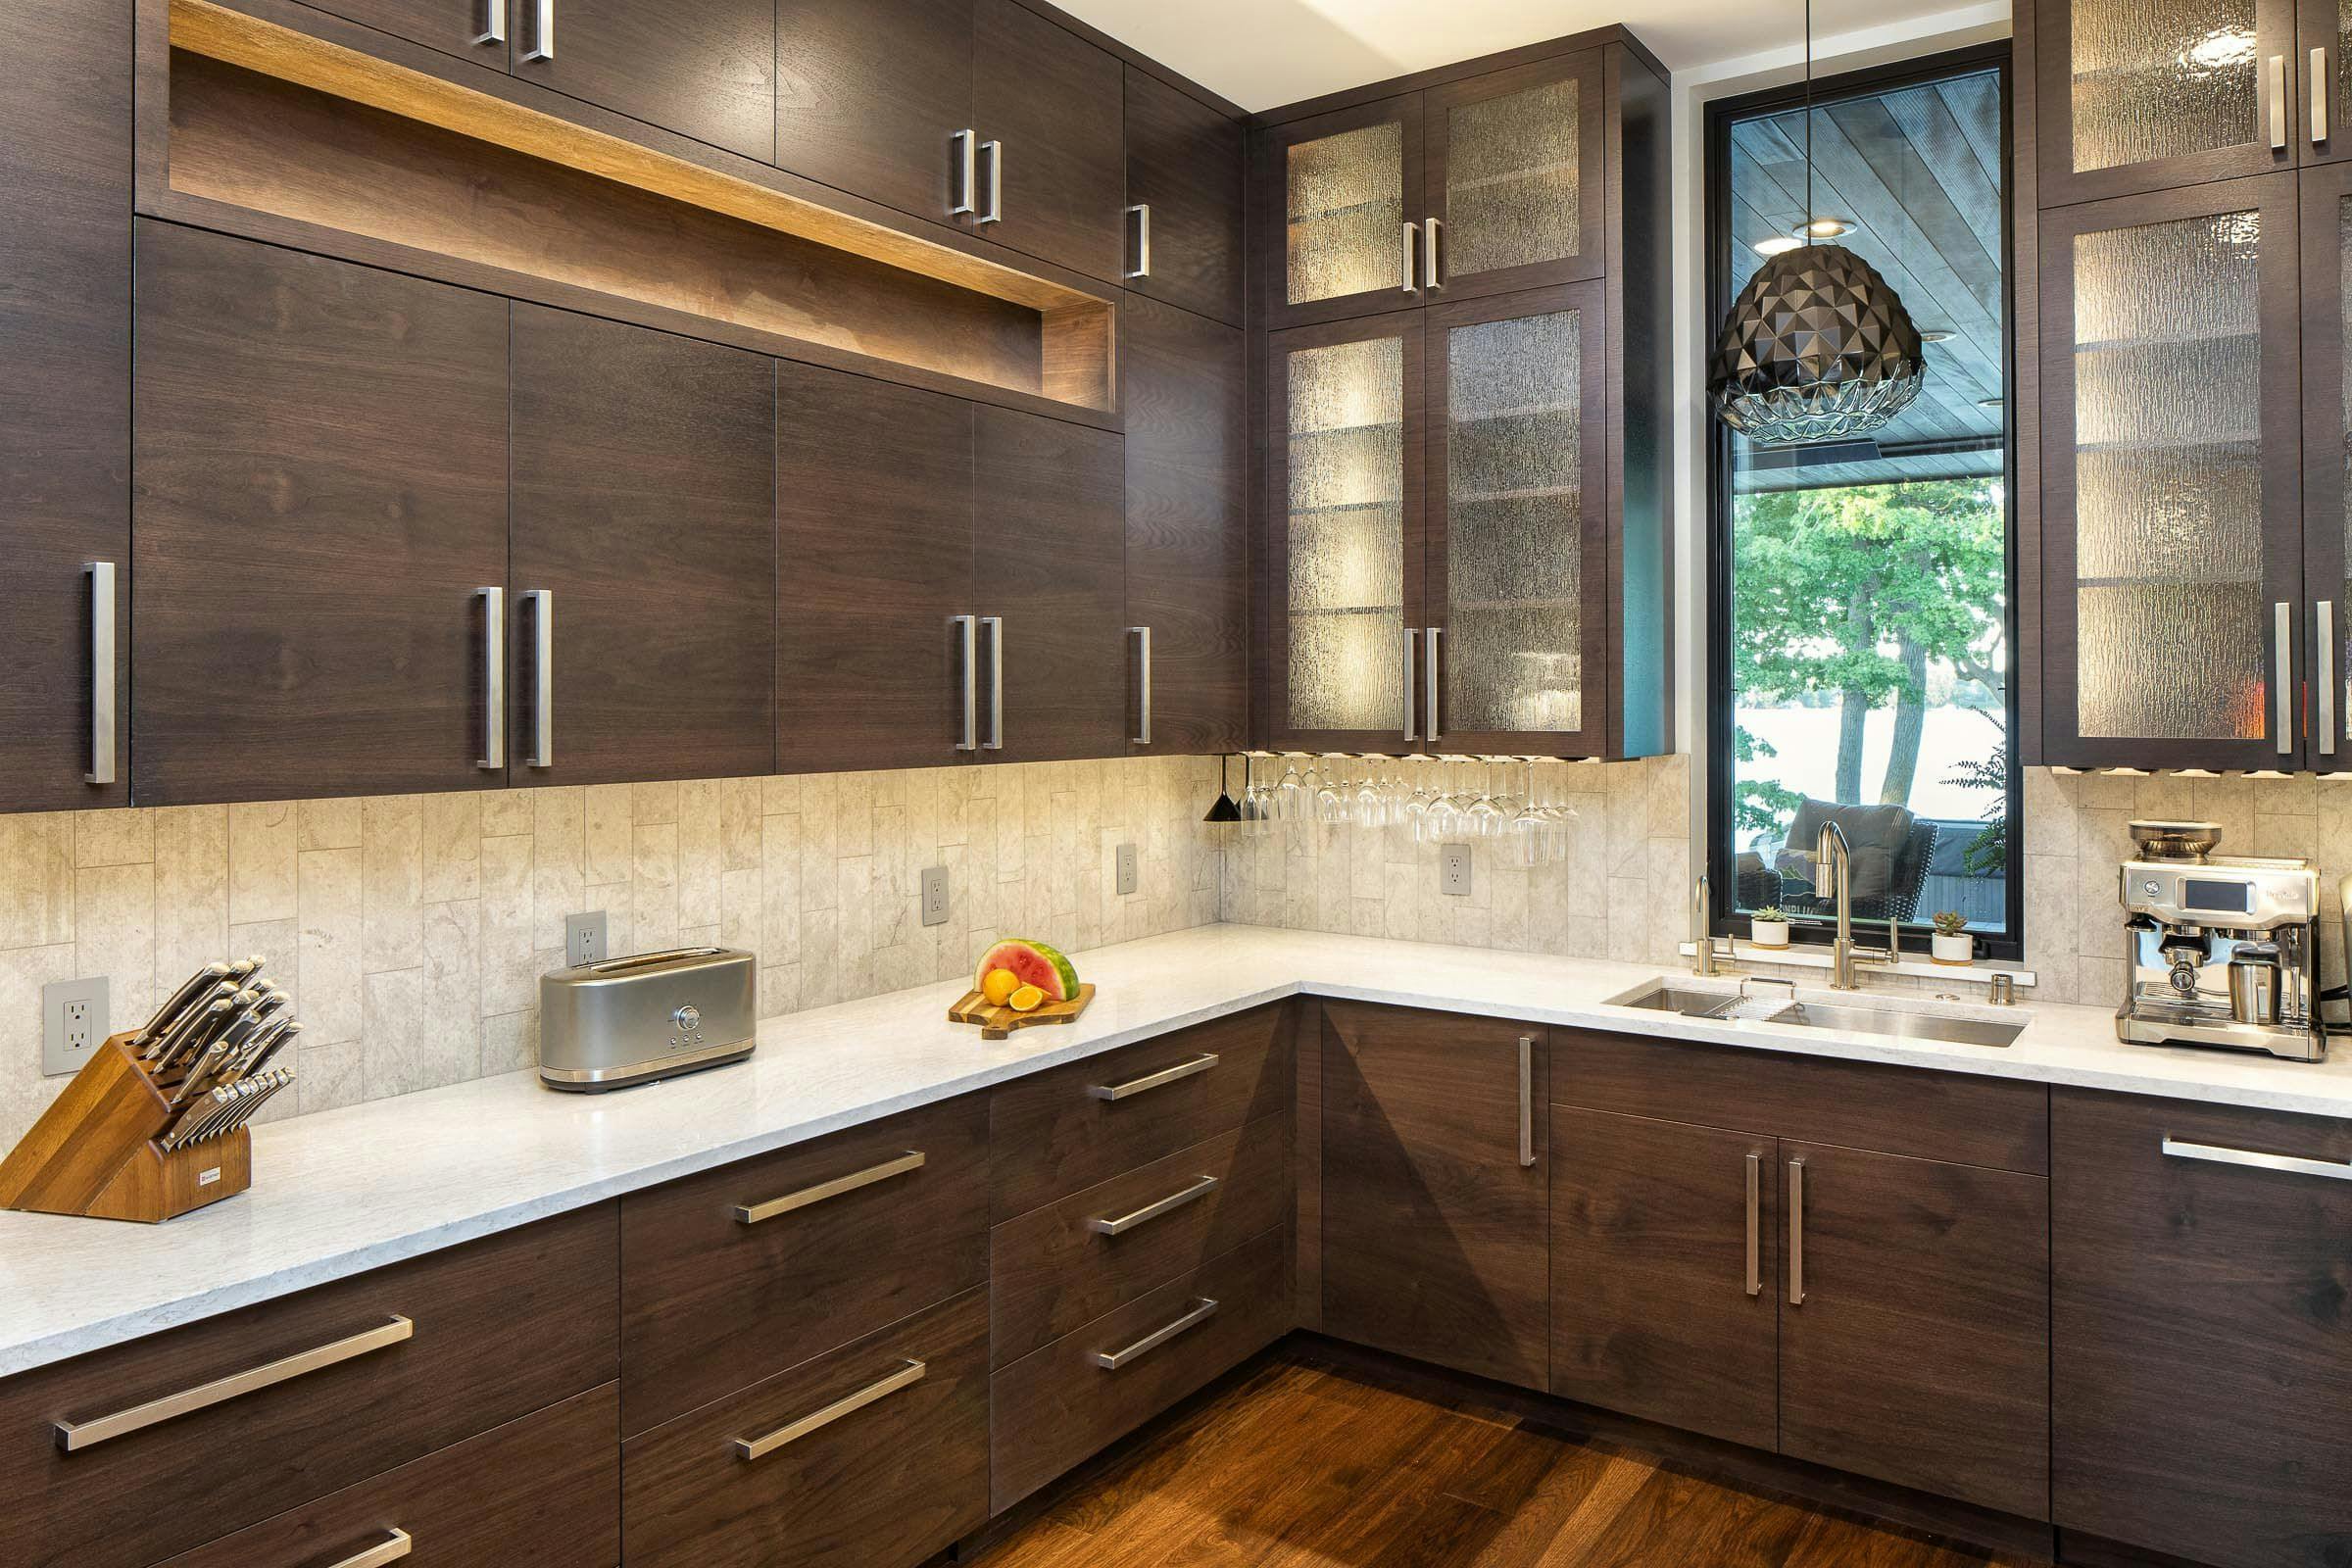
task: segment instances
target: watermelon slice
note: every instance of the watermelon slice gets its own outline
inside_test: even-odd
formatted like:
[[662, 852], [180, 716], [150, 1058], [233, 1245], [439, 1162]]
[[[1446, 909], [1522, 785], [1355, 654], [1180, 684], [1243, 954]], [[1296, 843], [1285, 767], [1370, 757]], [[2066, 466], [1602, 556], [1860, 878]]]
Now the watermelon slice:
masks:
[[1051, 946], [1030, 940], [1006, 939], [997, 942], [980, 960], [973, 987], [979, 989], [991, 971], [1001, 968], [1011, 970], [1023, 984], [1037, 986], [1051, 1003], [1075, 999], [1080, 984], [1074, 966], [1062, 953]]

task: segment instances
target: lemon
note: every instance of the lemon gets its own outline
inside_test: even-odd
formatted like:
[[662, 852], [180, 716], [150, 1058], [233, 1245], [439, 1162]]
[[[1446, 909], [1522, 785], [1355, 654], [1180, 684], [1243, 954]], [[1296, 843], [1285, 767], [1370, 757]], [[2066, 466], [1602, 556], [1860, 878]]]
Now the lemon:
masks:
[[1033, 985], [1022, 986], [1010, 994], [1007, 1004], [1015, 1011], [1026, 1012], [1036, 1009], [1046, 999], [1043, 989]]
[[989, 972], [985, 978], [981, 989], [985, 1000], [990, 1005], [1004, 1005], [1014, 993], [1022, 987], [1015, 972], [1005, 968], [998, 968]]

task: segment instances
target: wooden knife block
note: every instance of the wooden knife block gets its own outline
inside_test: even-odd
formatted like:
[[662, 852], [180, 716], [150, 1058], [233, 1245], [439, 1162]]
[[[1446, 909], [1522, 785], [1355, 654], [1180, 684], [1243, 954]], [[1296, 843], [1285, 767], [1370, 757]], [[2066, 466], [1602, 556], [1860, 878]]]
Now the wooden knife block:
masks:
[[131, 1034], [113, 1035], [100, 1046], [62, 1094], [0, 1165], [0, 1208], [159, 1223], [246, 1190], [251, 1180], [250, 1131], [241, 1127], [220, 1138], [167, 1152], [157, 1141], [172, 1121], [168, 1096], [130, 1047]]

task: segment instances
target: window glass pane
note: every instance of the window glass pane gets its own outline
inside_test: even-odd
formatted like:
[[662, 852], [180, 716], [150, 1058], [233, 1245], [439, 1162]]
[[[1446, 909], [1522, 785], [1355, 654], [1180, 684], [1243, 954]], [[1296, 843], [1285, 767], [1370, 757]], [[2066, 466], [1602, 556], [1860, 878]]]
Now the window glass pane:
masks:
[[1977, 67], [1930, 81], [1816, 97], [1811, 213], [1806, 212], [1805, 115], [1795, 105], [1742, 116], [1729, 125], [1727, 230], [1714, 236], [1735, 292], [1763, 265], [1756, 244], [1788, 234], [1812, 216], [1852, 225], [1838, 240], [1878, 268], [1930, 340], [1926, 383], [1917, 401], [1877, 433], [1858, 439], [1771, 448], [1730, 438], [1728, 543], [1730, 693], [1715, 729], [1726, 777], [1714, 830], [1735, 885], [1717, 906], [1780, 908], [1800, 922], [1830, 915], [1809, 856], [1824, 821], [1838, 821], [1851, 845], [1851, 911], [1855, 919], [1925, 925], [1936, 911], [1956, 910], [1978, 934], [2007, 935], [2009, 835], [2005, 309], [2001, 78], [1997, 69]]

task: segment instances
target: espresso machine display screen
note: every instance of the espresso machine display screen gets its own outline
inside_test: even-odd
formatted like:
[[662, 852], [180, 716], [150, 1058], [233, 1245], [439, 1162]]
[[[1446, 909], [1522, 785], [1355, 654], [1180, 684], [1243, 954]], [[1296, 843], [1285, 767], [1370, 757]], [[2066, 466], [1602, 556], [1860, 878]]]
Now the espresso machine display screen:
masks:
[[2180, 898], [2183, 908], [2209, 912], [2246, 914], [2251, 909], [2251, 886], [2247, 883], [2182, 879], [2180, 886]]

